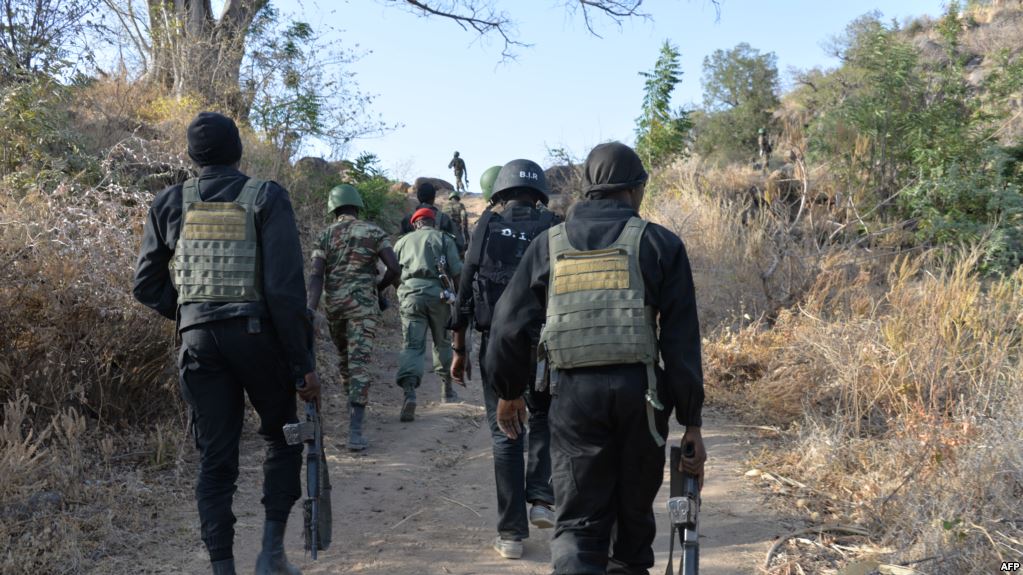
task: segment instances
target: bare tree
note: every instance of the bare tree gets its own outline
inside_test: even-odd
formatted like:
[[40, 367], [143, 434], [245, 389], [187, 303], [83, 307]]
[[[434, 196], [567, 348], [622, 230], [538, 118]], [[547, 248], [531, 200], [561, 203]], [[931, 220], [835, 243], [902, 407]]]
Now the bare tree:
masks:
[[229, 112], [240, 118], [246, 117], [249, 103], [243, 96], [239, 85], [240, 71], [246, 50], [246, 40], [250, 26], [258, 13], [269, 4], [269, 0], [226, 0], [220, 15], [214, 15], [210, 0], [102, 0], [119, 21], [123, 34], [128, 37], [145, 69], [146, 77], [177, 95], [193, 94], [199, 96], [209, 103], [222, 105]]
[[[216, 18], [212, 12], [210, 0], [102, 0], [116, 16], [150, 79], [163, 85], [176, 94], [198, 94], [209, 102], [221, 104], [238, 117], [246, 118], [252, 102], [239, 85], [241, 66], [247, 51], [246, 42], [257, 14], [269, 6], [271, 0], [226, 0], [221, 14]], [[483, 36], [498, 35], [503, 43], [502, 56], [512, 57], [516, 48], [528, 46], [517, 38], [514, 18], [500, 7], [513, 5], [512, 1], [486, 0], [379, 0], [383, 5], [405, 10], [424, 17], [436, 17], [449, 19], [464, 29]], [[551, 0], [572, 14], [580, 13], [590, 33], [596, 34], [595, 18], [600, 15], [619, 25], [628, 18], [649, 16], [640, 11], [643, 0]], [[716, 6], [719, 0], [709, 0]]]

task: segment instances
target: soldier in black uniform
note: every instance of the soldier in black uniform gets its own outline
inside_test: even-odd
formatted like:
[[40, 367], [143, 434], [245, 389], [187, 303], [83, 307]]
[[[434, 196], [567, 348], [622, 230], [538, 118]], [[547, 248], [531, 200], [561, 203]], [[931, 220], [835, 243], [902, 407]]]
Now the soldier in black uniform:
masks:
[[420, 208], [428, 208], [436, 213], [436, 228], [453, 236], [459, 253], [464, 253], [465, 247], [465, 242], [451, 217], [446, 214], [435, 205], [436, 189], [434, 185], [425, 181], [416, 184], [416, 194], [419, 204], [401, 220], [401, 235], [410, 233], [415, 230], [410, 222], [413, 214]]
[[[472, 318], [480, 333], [480, 357], [485, 357], [493, 309], [532, 240], [560, 221], [551, 211], [541, 212], [535, 206], [548, 202], [548, 190], [542, 168], [534, 162], [520, 159], [511, 161], [500, 170], [493, 184], [492, 197], [500, 206], [499, 210], [488, 208], [481, 217], [471, 240], [459, 290], [459, 311], [454, 327], [452, 378], [462, 381], [466, 355], [465, 332]], [[527, 371], [523, 397], [529, 407], [528, 464], [522, 459], [527, 437], [508, 438], [497, 425], [496, 413], [498, 398], [491, 383], [489, 371], [480, 363], [487, 417], [492, 435], [498, 511], [498, 536], [493, 546], [504, 558], [519, 559], [523, 552], [522, 540], [529, 537], [529, 523], [539, 528], [554, 527], [554, 495], [550, 485], [550, 433], [548, 428], [549, 392], [532, 388], [537, 368]], [[533, 337], [539, 338], [538, 328]], [[531, 505], [527, 517], [527, 503]]]
[[265, 512], [263, 546], [256, 565], [256, 574], [299, 574], [288, 562], [283, 547], [284, 529], [294, 502], [301, 496], [300, 480], [302, 445], [287, 446], [281, 427], [296, 421], [296, 382], [305, 383], [298, 393], [304, 400], [319, 400], [319, 388], [311, 346], [312, 326], [306, 312], [302, 257], [297, 227], [287, 191], [274, 182], [258, 182], [237, 170], [243, 149], [235, 122], [219, 114], [202, 112], [188, 127], [188, 153], [200, 169], [198, 177], [168, 188], [157, 195], [149, 211], [132, 289], [137, 300], [177, 323], [182, 344], [178, 360], [183, 395], [190, 408], [193, 430], [201, 456], [196, 492], [202, 532], [215, 575], [234, 575], [233, 545], [235, 517], [231, 510], [238, 472], [239, 446], [246, 394], [260, 417], [259, 432], [266, 442], [263, 501]]
[[[556, 575], [605, 574], [646, 574], [655, 561], [652, 548], [656, 527], [652, 505], [662, 481], [665, 453], [662, 446], [672, 407], [686, 431], [682, 442], [695, 444], [696, 456], [683, 461], [683, 469], [702, 478], [706, 454], [700, 433], [703, 392], [699, 327], [690, 266], [681, 239], [664, 228], [637, 218], [647, 178], [640, 159], [630, 147], [616, 142], [597, 146], [585, 161], [584, 172], [588, 200], [577, 204], [568, 223], [534, 239], [495, 310], [485, 363], [499, 397], [498, 424], [512, 438], [521, 433], [526, 417], [522, 396], [530, 377], [530, 337], [546, 320], [545, 343], [552, 323], [547, 314], [556, 297], [577, 287], [568, 282], [551, 291], [551, 239], [562, 233], [557, 244], [577, 250], [600, 250], [620, 243], [627, 229], [639, 223], [637, 274], [642, 278], [641, 302], [656, 320], [649, 335], [663, 364], [623, 363], [551, 371], [553, 400], [550, 412], [554, 490], [558, 507], [551, 553]], [[622, 277], [591, 262], [615, 261], [621, 251], [609, 250], [558, 261], [558, 266], [580, 270], [572, 281], [588, 282], [584, 275], [594, 272], [612, 285], [632, 285], [636, 282], [615, 283]], [[599, 363], [598, 347], [614, 349], [617, 340], [600, 340], [601, 318], [589, 318], [591, 330], [583, 329], [569, 351]], [[652, 391], [648, 373], [657, 372]]]

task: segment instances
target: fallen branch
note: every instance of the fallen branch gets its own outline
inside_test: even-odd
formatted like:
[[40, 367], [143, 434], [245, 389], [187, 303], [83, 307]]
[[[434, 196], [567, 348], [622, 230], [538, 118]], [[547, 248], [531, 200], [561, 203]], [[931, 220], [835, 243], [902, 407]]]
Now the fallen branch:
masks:
[[427, 510], [424, 508], [411, 514], [407, 516], [397, 523], [390, 528], [390, 530], [396, 529], [398, 527], [403, 524], [410, 519], [421, 514]]
[[465, 504], [450, 498], [443, 496], [439, 497], [446, 501], [460, 506], [474, 513], [477, 517], [481, 517], [481, 514], [469, 506]]
[[768, 550], [763, 569], [768, 570], [773, 557], [783, 543], [789, 539], [802, 535], [815, 533], [819, 535], [825, 532], [830, 532], [841, 533], [864, 536], [869, 536], [869, 532], [865, 529], [861, 528], [839, 525], [827, 525], [823, 526], [806, 528], [798, 530], [782, 535]]

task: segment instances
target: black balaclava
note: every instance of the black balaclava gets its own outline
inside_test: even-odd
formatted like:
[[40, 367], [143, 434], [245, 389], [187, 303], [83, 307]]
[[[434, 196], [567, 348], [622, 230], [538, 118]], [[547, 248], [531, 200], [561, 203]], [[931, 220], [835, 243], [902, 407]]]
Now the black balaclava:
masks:
[[200, 112], [187, 128], [188, 156], [199, 166], [228, 166], [233, 165], [241, 159], [243, 148], [238, 129], [234, 121], [226, 116], [213, 112]]
[[648, 175], [644, 168], [640, 158], [632, 148], [619, 142], [611, 142], [596, 146], [589, 154], [584, 165], [583, 172], [586, 197], [599, 197], [622, 190], [629, 190], [646, 183]]

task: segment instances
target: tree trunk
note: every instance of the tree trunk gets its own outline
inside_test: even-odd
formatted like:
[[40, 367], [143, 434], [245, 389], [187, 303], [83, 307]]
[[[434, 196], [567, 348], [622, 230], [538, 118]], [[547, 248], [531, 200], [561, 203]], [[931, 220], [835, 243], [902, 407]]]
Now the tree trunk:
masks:
[[248, 107], [239, 85], [240, 70], [245, 51], [246, 34], [255, 16], [270, 0], [228, 0], [219, 19], [213, 17], [210, 0], [149, 0], [148, 6], [152, 33], [152, 67], [149, 78], [176, 96], [190, 96], [199, 98], [205, 105], [221, 109], [241, 121], [247, 121]]

